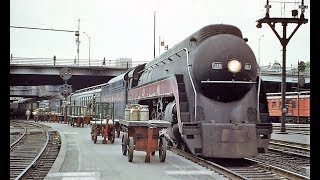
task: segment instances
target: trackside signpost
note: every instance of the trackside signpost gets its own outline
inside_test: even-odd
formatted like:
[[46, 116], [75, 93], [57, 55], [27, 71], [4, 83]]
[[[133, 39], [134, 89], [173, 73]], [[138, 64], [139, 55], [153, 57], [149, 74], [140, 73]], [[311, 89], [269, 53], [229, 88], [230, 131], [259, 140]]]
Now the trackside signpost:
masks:
[[[59, 86], [59, 91], [62, 96], [63, 96], [65, 101], [66, 101], [66, 97], [70, 95], [72, 93], [72, 89], [71, 85], [69, 85], [67, 84], [67, 80], [71, 78], [72, 77], [72, 73], [71, 69], [67, 67], [63, 67], [60, 71], [60, 77], [63, 79], [65, 83], [64, 84]], [[66, 115], [67, 107], [65, 102], [64, 121], [65, 123], [66, 121]]]

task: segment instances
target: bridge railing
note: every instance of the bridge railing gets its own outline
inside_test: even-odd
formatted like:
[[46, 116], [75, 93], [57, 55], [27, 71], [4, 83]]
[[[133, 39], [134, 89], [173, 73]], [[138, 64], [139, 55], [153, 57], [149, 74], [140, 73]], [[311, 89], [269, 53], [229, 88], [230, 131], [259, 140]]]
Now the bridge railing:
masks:
[[59, 66], [77, 66], [108, 67], [130, 68], [145, 63], [147, 63], [147, 61], [139, 61], [111, 60], [104, 60], [106, 61], [99, 59], [88, 59], [56, 59], [55, 61], [51, 58], [36, 58], [16, 57], [11, 57], [10, 60], [10, 65], [12, 64], [25, 65], [39, 65], [43, 66], [47, 65], [50, 66], [54, 65]]

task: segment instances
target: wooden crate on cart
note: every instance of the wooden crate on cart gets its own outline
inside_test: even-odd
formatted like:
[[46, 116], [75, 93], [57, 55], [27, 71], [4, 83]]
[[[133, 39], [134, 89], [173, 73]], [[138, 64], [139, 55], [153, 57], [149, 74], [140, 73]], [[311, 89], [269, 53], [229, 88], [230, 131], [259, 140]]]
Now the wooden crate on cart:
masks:
[[64, 107], [58, 107], [56, 114], [57, 118], [57, 121], [58, 123], [63, 121], [64, 119]]
[[80, 106], [69, 106], [68, 109], [68, 124], [69, 124], [74, 127], [76, 123], [76, 127], [83, 127], [84, 125], [84, 118], [83, 113], [84, 115], [84, 107]]
[[92, 112], [93, 114], [93, 105], [94, 104], [90, 103], [86, 106], [85, 105], [84, 120], [87, 125], [91, 124], [90, 121], [91, 121], [93, 117]]
[[92, 116], [92, 120], [90, 121], [91, 129], [91, 138], [94, 143], [98, 142], [97, 141], [98, 136], [102, 136], [103, 138], [102, 144], [106, 144], [108, 139], [111, 143], [114, 143], [116, 135], [116, 128], [117, 130], [116, 124], [117, 124], [115, 119], [114, 118], [114, 104], [112, 103], [96, 103], [93, 107]]

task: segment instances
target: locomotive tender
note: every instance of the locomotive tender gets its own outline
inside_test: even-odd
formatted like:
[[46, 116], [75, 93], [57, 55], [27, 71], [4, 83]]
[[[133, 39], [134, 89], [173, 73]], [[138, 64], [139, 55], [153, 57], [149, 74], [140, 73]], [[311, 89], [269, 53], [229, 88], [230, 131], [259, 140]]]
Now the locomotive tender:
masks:
[[267, 101], [262, 82], [257, 73], [257, 64], [254, 54], [243, 38], [240, 30], [236, 26], [221, 24], [215, 24], [204, 27], [148, 63], [139, 65], [112, 79], [101, 89], [100, 100], [104, 102], [113, 102], [115, 107], [115, 118], [124, 120], [124, 112], [126, 104], [135, 104], [148, 105], [150, 118], [168, 121], [172, 124], [163, 134], [172, 145], [196, 155], [204, 157], [223, 158], [234, 158], [253, 157], [260, 153], [267, 152], [272, 129], [272, 125], [269, 119]]

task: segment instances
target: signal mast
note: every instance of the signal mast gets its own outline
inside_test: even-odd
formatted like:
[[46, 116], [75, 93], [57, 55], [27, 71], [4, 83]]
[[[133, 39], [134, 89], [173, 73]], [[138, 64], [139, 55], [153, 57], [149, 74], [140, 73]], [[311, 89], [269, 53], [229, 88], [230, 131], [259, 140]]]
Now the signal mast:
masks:
[[[269, 9], [270, 11], [271, 5], [269, 4], [269, 0], [266, 0], [266, 6], [265, 4], [266, 12], [265, 17], [261, 18], [262, 19], [257, 20], [257, 24], [256, 26], [257, 28], [261, 28], [263, 23], [264, 23], [268, 24], [279, 40], [282, 46], [282, 60], [283, 58], [282, 67], [282, 72], [281, 93], [281, 110], [282, 108], [281, 115], [281, 132], [285, 133], [286, 131], [285, 124], [285, 120], [286, 110], [285, 103], [286, 81], [286, 47], [288, 43], [292, 37], [301, 25], [307, 23], [309, 19], [306, 19], [304, 15], [305, 9], [307, 9], [307, 5], [304, 5], [304, 0], [302, 0], [300, 6], [299, 4], [299, 9], [301, 9], [300, 16], [299, 18], [298, 15], [299, 13], [297, 9], [295, 9], [291, 10], [291, 13], [292, 17], [288, 18], [283, 17], [279, 17], [271, 18], [269, 14]], [[292, 24], [298, 24], [287, 39], [287, 25], [291, 23]], [[282, 29], [282, 38], [279, 34], [275, 28], [276, 23], [281, 23], [283, 28]], [[278, 3], [292, 3], [296, 4], [296, 2], [289, 2], [273, 1], [271, 2]]]

